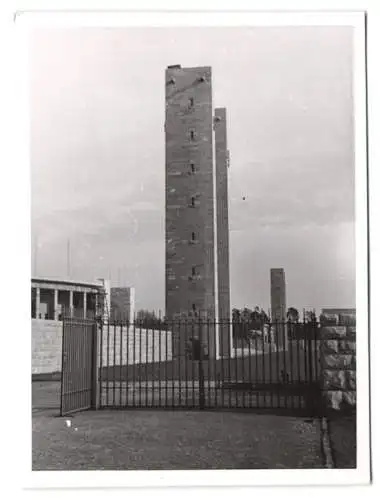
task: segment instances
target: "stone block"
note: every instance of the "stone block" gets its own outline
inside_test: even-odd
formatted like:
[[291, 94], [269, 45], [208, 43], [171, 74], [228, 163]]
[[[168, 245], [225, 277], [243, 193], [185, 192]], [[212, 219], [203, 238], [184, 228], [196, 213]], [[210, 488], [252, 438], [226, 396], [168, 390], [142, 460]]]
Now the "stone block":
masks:
[[326, 339], [327, 338], [341, 338], [346, 336], [347, 332], [347, 327], [345, 326], [323, 326], [321, 330], [321, 337]]
[[346, 374], [344, 370], [323, 370], [323, 388], [329, 390], [344, 390], [346, 387]]
[[356, 371], [352, 370], [348, 370], [346, 373], [347, 389], [351, 391], [356, 391]]
[[353, 355], [349, 354], [325, 354], [322, 358], [322, 362], [324, 367], [328, 369], [330, 368], [338, 370], [352, 367]]
[[356, 392], [354, 391], [345, 391], [343, 394], [343, 402], [348, 405], [351, 406], [356, 406]]
[[328, 352], [337, 353], [339, 352], [339, 345], [338, 340], [334, 340], [328, 339], [323, 342], [323, 348], [324, 352]]
[[331, 408], [335, 410], [339, 410], [341, 407], [343, 400], [343, 392], [341, 391], [328, 391], [326, 392], [325, 393], [325, 401], [328, 408]]
[[347, 326], [347, 336], [354, 337], [356, 337], [356, 326]]
[[340, 341], [339, 342], [339, 352], [344, 353], [348, 353], [355, 354], [356, 352], [356, 342], [351, 340], [342, 340]]

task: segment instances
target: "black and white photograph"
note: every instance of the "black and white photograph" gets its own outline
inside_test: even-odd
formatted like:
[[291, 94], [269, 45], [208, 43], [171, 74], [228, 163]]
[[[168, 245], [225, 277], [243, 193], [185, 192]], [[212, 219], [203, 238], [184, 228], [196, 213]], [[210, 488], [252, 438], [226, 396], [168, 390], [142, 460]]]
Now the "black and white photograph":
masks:
[[287, 468], [291, 483], [307, 482], [308, 473], [323, 484], [323, 472], [346, 469], [348, 482], [369, 477], [368, 363], [365, 116], [364, 13], [297, 16], [241, 14], [239, 24], [233, 16], [181, 14], [177, 22], [171, 14], [149, 21], [144, 16], [117, 18], [119, 22], [88, 22], [78, 14], [75, 23], [66, 22], [64, 13], [54, 22], [25, 22], [27, 48], [31, 243], [30, 310], [32, 471], [230, 471], [253, 474], [261, 484], [274, 482], [268, 474]]

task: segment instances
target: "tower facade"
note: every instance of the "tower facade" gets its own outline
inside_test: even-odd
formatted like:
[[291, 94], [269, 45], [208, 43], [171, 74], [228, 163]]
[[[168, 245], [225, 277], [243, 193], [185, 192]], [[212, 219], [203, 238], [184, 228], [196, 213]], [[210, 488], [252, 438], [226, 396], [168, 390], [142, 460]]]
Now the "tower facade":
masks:
[[216, 197], [216, 212], [217, 216], [216, 220], [217, 230], [217, 271], [218, 281], [217, 285], [218, 293], [219, 326], [220, 352], [222, 356], [229, 356], [232, 339], [231, 325], [229, 323], [231, 319], [230, 302], [229, 250], [228, 183], [229, 153], [227, 143], [227, 116], [225, 108], [216, 108], [214, 116], [215, 169]]
[[286, 320], [286, 292], [285, 273], [283, 268], [275, 268], [270, 270], [271, 286], [271, 313], [273, 321], [281, 321]]
[[[227, 170], [226, 155], [222, 152], [226, 147], [225, 118], [218, 128], [213, 111], [212, 94], [212, 72], [210, 67], [183, 68], [179, 66], [168, 66], [165, 73], [166, 83], [166, 110], [165, 129], [166, 151], [166, 315], [169, 320], [182, 317], [205, 318], [218, 320], [220, 315], [219, 298], [222, 295], [219, 288], [218, 277], [219, 272], [218, 257], [222, 256], [226, 265], [225, 251], [228, 255], [228, 235], [223, 237], [224, 254], [219, 246], [218, 227], [223, 232], [226, 227], [228, 232], [228, 219], [222, 224], [218, 223], [219, 209], [224, 206], [217, 193], [221, 183], [216, 179], [222, 169], [221, 159], [224, 154], [224, 165]], [[217, 330], [210, 335], [208, 330], [207, 346], [210, 356], [219, 356], [221, 341]], [[215, 152], [214, 125], [218, 132], [219, 154]], [[226, 282], [225, 275], [222, 283], [225, 290]], [[224, 209], [223, 216], [229, 215]], [[226, 307], [225, 299], [222, 308]]]

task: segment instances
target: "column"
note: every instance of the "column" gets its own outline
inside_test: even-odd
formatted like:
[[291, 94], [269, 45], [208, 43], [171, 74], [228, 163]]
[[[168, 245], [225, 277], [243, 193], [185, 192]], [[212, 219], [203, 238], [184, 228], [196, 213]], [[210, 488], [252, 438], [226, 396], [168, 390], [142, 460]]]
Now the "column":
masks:
[[36, 289], [36, 305], [35, 309], [36, 313], [36, 318], [39, 319], [40, 313], [40, 289], [38, 286]]
[[83, 318], [86, 318], [87, 316], [87, 292], [83, 292]]
[[74, 313], [73, 302], [73, 292], [71, 289], [69, 292], [69, 316], [72, 317], [73, 317]]
[[54, 289], [54, 320], [57, 321], [58, 319], [58, 289]]

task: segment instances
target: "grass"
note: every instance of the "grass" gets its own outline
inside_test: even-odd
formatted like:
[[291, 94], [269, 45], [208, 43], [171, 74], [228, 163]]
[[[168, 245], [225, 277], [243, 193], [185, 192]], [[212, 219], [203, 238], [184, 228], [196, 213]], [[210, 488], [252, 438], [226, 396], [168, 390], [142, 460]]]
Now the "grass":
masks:
[[[32, 470], [86, 470], [217, 469], [323, 468], [323, 461], [320, 446], [320, 434], [319, 423], [315, 421], [306, 422], [301, 418], [271, 415], [262, 415], [249, 412], [225, 411], [170, 410], [156, 411], [151, 409], [118, 411], [114, 410], [87, 411], [68, 417], [59, 417], [59, 394], [60, 384], [56, 382], [33, 382], [32, 446]], [[71, 421], [71, 426], [67, 427], [67, 421]]]
[[[69, 418], [53, 418], [42, 413], [33, 415], [33, 470], [152, 470], [157, 469], [176, 470], [195, 469], [261, 469], [284, 468], [323, 468], [319, 445], [319, 429], [315, 423], [306, 423], [295, 418], [257, 415], [244, 413], [166, 411], [162, 412], [148, 411], [105, 411], [85, 412]], [[72, 422], [69, 428], [66, 423], [67, 419]]]

